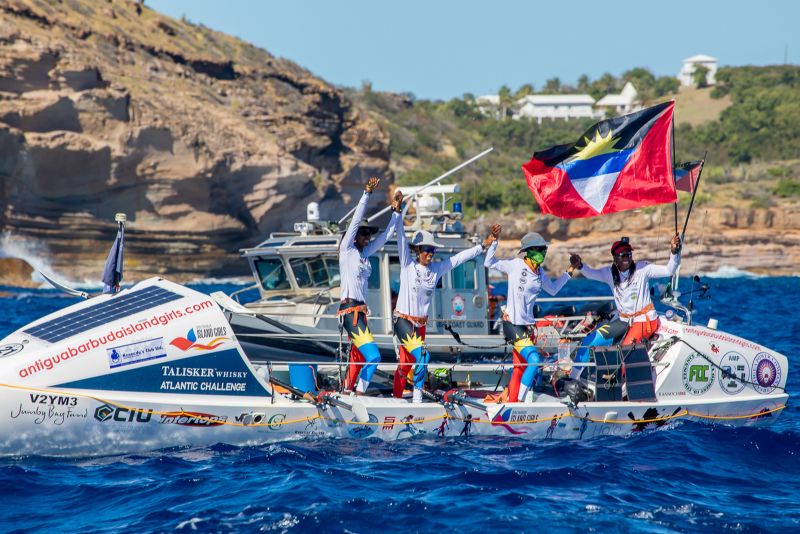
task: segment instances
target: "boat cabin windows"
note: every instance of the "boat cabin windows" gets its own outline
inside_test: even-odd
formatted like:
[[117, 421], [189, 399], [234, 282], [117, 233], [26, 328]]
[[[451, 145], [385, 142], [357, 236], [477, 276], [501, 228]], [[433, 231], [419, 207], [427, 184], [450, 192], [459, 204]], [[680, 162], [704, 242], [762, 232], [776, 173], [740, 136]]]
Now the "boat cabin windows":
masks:
[[450, 274], [451, 278], [451, 288], [456, 289], [476, 289], [476, 262], [471, 260], [453, 269]]
[[255, 269], [258, 275], [258, 279], [263, 289], [269, 291], [275, 290], [290, 289], [291, 286], [282, 262], [280, 258], [259, 258], [254, 261]]
[[368, 289], [379, 289], [381, 286], [380, 260], [377, 254], [369, 257], [369, 259], [371, 266], [371, 273], [368, 282]]
[[334, 287], [338, 287], [340, 283], [340, 275], [339, 270], [338, 257], [330, 256], [318, 256], [314, 257], [302, 257], [289, 259], [289, 263], [299, 288]]

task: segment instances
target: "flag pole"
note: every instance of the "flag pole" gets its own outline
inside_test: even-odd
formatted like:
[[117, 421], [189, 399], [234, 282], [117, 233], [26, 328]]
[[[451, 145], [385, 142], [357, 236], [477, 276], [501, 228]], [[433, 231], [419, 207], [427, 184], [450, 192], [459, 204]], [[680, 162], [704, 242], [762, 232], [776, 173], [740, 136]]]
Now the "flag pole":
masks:
[[706, 150], [703, 157], [700, 168], [698, 172], [698, 176], [693, 188], [692, 194], [689, 205], [682, 231], [681, 236], [681, 243], [683, 241], [688, 224], [689, 219], [691, 214], [696, 193], [699, 186], [700, 180], [707, 155], [707, 150]]

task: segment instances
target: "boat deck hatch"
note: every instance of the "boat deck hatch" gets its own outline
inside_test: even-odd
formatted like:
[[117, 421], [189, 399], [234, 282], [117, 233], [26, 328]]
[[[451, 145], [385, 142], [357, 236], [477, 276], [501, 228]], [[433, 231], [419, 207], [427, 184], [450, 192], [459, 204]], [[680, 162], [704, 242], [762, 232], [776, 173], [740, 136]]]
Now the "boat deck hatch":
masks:
[[98, 305], [84, 308], [37, 325], [24, 331], [25, 333], [50, 343], [54, 343], [138, 312], [150, 309], [162, 304], [182, 298], [182, 295], [173, 292], [157, 286], [151, 286], [146, 288], [129, 293], [116, 296]]

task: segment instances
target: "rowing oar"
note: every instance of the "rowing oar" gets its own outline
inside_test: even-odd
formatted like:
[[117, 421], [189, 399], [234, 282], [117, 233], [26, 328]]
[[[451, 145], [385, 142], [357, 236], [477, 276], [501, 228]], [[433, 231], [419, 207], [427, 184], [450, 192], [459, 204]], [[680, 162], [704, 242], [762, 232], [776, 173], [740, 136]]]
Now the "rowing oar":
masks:
[[481, 410], [486, 410], [486, 406], [482, 403], [473, 400], [466, 397], [465, 393], [462, 391], [451, 390], [441, 394], [442, 403], [449, 403], [468, 406]]
[[291, 393], [301, 398], [313, 403], [317, 407], [322, 408], [326, 404], [345, 409], [353, 413], [359, 422], [369, 422], [369, 414], [365, 406], [359, 402], [351, 404], [334, 397], [332, 392], [322, 391], [317, 400], [310, 400], [305, 396], [307, 392], [305, 392], [270, 375], [271, 383], [287, 390]]

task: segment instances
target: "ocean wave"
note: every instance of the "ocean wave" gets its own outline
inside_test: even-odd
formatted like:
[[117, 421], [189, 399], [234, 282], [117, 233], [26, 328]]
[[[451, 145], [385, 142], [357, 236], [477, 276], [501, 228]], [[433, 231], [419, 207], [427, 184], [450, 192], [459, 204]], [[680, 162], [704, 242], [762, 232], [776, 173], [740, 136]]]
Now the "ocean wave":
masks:
[[195, 280], [188, 283], [188, 285], [196, 286], [201, 285], [245, 285], [254, 281], [251, 277], [243, 276], [239, 277], [212, 277]]
[[733, 278], [764, 278], [767, 276], [754, 273], [731, 266], [720, 266], [716, 271], [710, 272], [702, 272], [697, 274], [700, 276], [710, 278], [720, 278], [724, 279]]

